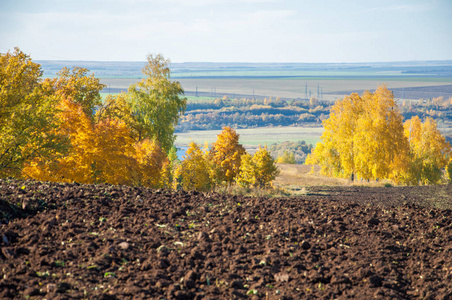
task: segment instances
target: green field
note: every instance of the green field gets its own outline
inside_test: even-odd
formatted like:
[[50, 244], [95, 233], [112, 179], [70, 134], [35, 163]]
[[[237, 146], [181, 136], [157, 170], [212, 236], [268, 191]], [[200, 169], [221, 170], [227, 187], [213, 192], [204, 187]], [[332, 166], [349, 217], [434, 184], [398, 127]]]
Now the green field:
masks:
[[[269, 146], [274, 143], [279, 143], [285, 141], [304, 141], [309, 144], [315, 144], [320, 140], [320, 136], [323, 131], [323, 127], [265, 127], [246, 129], [238, 129], [236, 130], [240, 137], [240, 143], [249, 148], [253, 148], [260, 144], [263, 146], [267, 144]], [[201, 145], [207, 142], [210, 144], [215, 141], [217, 136], [222, 130], [206, 130], [204, 131], [194, 131], [183, 133], [177, 133], [176, 146], [186, 146], [193, 141]]]

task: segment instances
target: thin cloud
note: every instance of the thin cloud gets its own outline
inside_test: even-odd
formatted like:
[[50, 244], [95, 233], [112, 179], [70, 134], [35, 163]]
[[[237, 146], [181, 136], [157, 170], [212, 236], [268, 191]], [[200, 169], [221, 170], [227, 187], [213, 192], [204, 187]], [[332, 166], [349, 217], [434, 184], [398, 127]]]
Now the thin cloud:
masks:
[[433, 9], [435, 6], [436, 1], [431, 1], [433, 2], [416, 3], [410, 4], [392, 4], [394, 5], [375, 7], [368, 10], [370, 12], [411, 12], [409, 13], [418, 12], [424, 12]]

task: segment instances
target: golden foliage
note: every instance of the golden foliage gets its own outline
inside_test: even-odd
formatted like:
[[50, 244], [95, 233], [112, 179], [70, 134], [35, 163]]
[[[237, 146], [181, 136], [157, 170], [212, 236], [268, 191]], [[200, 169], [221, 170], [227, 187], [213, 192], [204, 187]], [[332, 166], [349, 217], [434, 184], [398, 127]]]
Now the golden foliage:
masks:
[[240, 185], [246, 187], [250, 186], [265, 187], [269, 186], [271, 183], [279, 173], [279, 171], [275, 164], [274, 160], [271, 156], [266, 146], [263, 148], [259, 146], [258, 150], [251, 158], [251, 155], [247, 154], [242, 155], [240, 171], [235, 181]]
[[254, 163], [253, 158], [250, 154], [246, 153], [244, 154], [243, 154], [241, 158], [241, 162], [240, 171], [236, 179], [237, 184], [238, 184], [243, 187], [255, 186], [256, 184], [256, 167]]
[[452, 156], [451, 156], [445, 170], [446, 172], [446, 178], [448, 183], [451, 184], [452, 184]]
[[71, 70], [65, 67], [57, 74], [58, 78], [51, 80], [51, 85], [52, 83], [56, 94], [62, 98], [67, 99], [81, 105], [85, 114], [91, 118], [94, 114], [95, 107], [101, 105], [101, 98], [99, 93], [106, 85], [100, 83], [100, 79], [94, 77], [94, 74], [87, 76], [88, 70], [85, 68], [75, 67]]
[[24, 162], [31, 159], [50, 155], [55, 151], [63, 151], [67, 144], [66, 139], [55, 130], [56, 126], [54, 121], [55, 107], [58, 99], [48, 92], [41, 79], [42, 71], [39, 64], [33, 62], [29, 56], [16, 48], [13, 53], [0, 54], [0, 177], [12, 176], [20, 177], [22, 167]]
[[165, 183], [162, 176], [165, 169], [165, 166], [169, 163], [166, 155], [160, 147], [158, 142], [151, 140], [147, 139], [136, 143], [136, 152], [135, 157], [137, 161], [138, 165], [138, 173], [134, 183], [136, 185], [144, 186], [148, 187], [157, 188], [162, 187]]
[[69, 138], [71, 146], [69, 152], [64, 155], [60, 154], [50, 159], [35, 159], [25, 166], [23, 170], [24, 175], [38, 180], [89, 183], [105, 183], [127, 185], [138, 185], [150, 187], [161, 187], [161, 174], [163, 165], [166, 161], [166, 156], [155, 141], [144, 140], [136, 144], [130, 136], [129, 130], [124, 122], [105, 118], [96, 124], [85, 113], [81, 105], [63, 98], [59, 108], [58, 118], [60, 122], [60, 131], [66, 134]]
[[212, 186], [210, 175], [210, 165], [205, 152], [195, 143], [191, 142], [187, 150], [183, 160], [179, 166], [177, 172], [178, 177], [176, 181], [176, 185], [175, 188], [177, 188], [177, 184], [180, 182], [181, 187], [185, 190], [189, 190], [206, 191], [210, 190]]
[[[406, 177], [407, 183], [414, 184], [436, 184], [441, 183], [443, 174], [443, 169], [448, 167], [448, 163], [452, 156], [452, 148], [437, 128], [436, 122], [432, 119], [427, 117], [423, 124], [419, 118], [416, 116], [405, 122], [404, 127], [405, 131], [405, 135], [409, 142], [410, 146], [410, 150], [411, 162], [409, 171]], [[446, 169], [447, 174], [450, 169]]]
[[216, 183], [221, 184], [224, 182], [230, 184], [233, 182], [239, 171], [241, 163], [241, 156], [245, 154], [245, 150], [241, 144], [239, 144], [239, 135], [230, 127], [224, 127], [221, 133], [217, 136], [217, 140], [212, 145], [209, 156], [214, 166], [212, 176]]
[[275, 164], [274, 160], [271, 156], [266, 145], [263, 149], [260, 145], [258, 150], [253, 156], [253, 161], [256, 167], [256, 184], [261, 187], [268, 186], [275, 178], [279, 173], [279, 171]]
[[294, 164], [296, 163], [295, 158], [295, 156], [293, 152], [285, 151], [284, 152], [282, 156], [278, 156], [276, 160], [276, 163], [285, 164]]
[[380, 86], [374, 93], [366, 92], [361, 97], [357, 94], [353, 94], [337, 102], [332, 108], [330, 118], [323, 122], [325, 130], [321, 137], [322, 141], [306, 159], [306, 164], [319, 164], [324, 175], [346, 178], [352, 176], [367, 179], [390, 179], [396, 182], [408, 184], [437, 184], [442, 181], [443, 173], [452, 154], [451, 146], [440, 133], [434, 121], [428, 117], [423, 124], [417, 116], [403, 124], [401, 115], [394, 100], [392, 93], [384, 86]]
[[323, 122], [325, 130], [321, 137], [322, 142], [318, 143], [306, 161], [306, 164], [320, 164], [323, 175], [346, 178], [353, 177], [368, 179], [387, 178], [398, 181], [407, 167], [409, 146], [403, 134], [402, 117], [399, 112], [391, 92], [385, 86], [381, 86], [373, 93], [365, 92], [362, 97], [354, 93], [337, 102], [332, 108], [330, 117]]
[[355, 135], [353, 134], [355, 170], [357, 176], [366, 179], [391, 179], [397, 182], [400, 180], [408, 165], [409, 161], [409, 146], [407, 141], [404, 137], [403, 124], [403, 119], [394, 100], [392, 92], [388, 90], [386, 86], [380, 86], [373, 94], [369, 92], [364, 93], [363, 98], [363, 112], [357, 123]]
[[109, 95], [106, 97], [102, 106], [100, 106], [96, 113], [95, 118], [97, 123], [103, 120], [107, 119], [111, 119], [115, 120], [122, 121], [126, 124], [130, 131], [131, 136], [134, 140], [139, 141], [143, 139], [138, 136], [141, 130], [140, 125], [136, 120], [133, 115], [132, 109], [130, 103], [129, 97], [127, 93], [122, 93], [115, 95]]

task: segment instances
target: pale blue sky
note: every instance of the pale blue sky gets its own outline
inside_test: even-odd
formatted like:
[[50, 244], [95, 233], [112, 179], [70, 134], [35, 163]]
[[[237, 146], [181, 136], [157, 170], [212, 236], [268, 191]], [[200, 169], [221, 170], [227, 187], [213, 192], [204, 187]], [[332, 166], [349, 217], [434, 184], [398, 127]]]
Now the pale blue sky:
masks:
[[366, 62], [420, 60], [452, 60], [452, 0], [381, 0], [377, 1], [319, 0], [314, 1], [296, 0], [78, 0], [0, 0], [0, 53], [4, 52], [17, 46], [37, 60], [85, 60], [144, 61], [147, 53], [161, 53], [174, 62]]

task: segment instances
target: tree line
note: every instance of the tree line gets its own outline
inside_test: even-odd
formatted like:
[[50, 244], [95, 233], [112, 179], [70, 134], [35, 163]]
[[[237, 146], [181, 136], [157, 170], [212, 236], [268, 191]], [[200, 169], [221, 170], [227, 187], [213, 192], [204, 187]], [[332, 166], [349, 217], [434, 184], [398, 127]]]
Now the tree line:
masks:
[[383, 84], [373, 93], [367, 91], [361, 96], [355, 93], [337, 101], [331, 109], [329, 118], [323, 122], [324, 130], [320, 140], [306, 160], [306, 164], [317, 164], [321, 166], [323, 174], [330, 176], [356, 179], [390, 179], [397, 183], [413, 185], [424, 184], [437, 184], [447, 181], [452, 182], [452, 148], [437, 128], [437, 124], [432, 118], [428, 117], [422, 123], [419, 117], [415, 116], [404, 122], [402, 116], [391, 92]]
[[[248, 128], [268, 126], [302, 126], [308, 123], [313, 124], [320, 124], [329, 117], [330, 110], [334, 103], [323, 101], [318, 101], [314, 96], [309, 99], [294, 99], [290, 100], [278, 98], [252, 99], [243, 98], [239, 99], [235, 98], [231, 99], [225, 96], [223, 98], [198, 100], [200, 99], [188, 100], [185, 113], [180, 120], [175, 132], [186, 132], [190, 130], [218, 130], [226, 126], [237, 128]], [[437, 97], [437, 98], [413, 100], [404, 100], [400, 102], [399, 108], [404, 119], [409, 119], [415, 116], [424, 119], [427, 117], [431, 117], [442, 126], [448, 126], [452, 121], [452, 113], [450, 109], [452, 106], [452, 98]], [[451, 141], [452, 137], [446, 136]]]
[[[182, 163], [177, 160], [176, 150], [173, 145], [175, 128], [188, 105], [180, 82], [170, 80], [169, 60], [160, 55], [147, 55], [147, 63], [143, 69], [144, 78], [139, 82], [130, 86], [127, 92], [116, 95], [109, 95], [103, 102], [99, 93], [105, 86], [84, 68], [63, 68], [55, 78], [43, 78], [41, 67], [17, 47], [13, 52], [8, 52], [0, 55], [0, 177], [28, 178], [46, 181], [90, 183], [104, 183], [153, 187], [198, 189], [198, 185], [188, 182], [190, 156]], [[207, 168], [210, 173], [206, 184], [213, 186], [232, 183], [243, 174], [253, 179], [238, 181], [246, 185], [266, 185], [270, 182], [263, 179], [256, 161], [244, 163], [248, 171], [241, 171], [242, 154], [247, 160], [247, 154], [238, 147], [231, 148], [227, 141], [215, 143], [209, 151], [209, 163], [215, 162], [214, 166]], [[265, 147], [259, 152], [273, 163]], [[231, 135], [235, 134], [231, 128], [226, 130]], [[232, 151], [232, 159], [228, 151]], [[191, 153], [197, 152], [190, 148]]]
[[257, 187], [262, 188], [269, 187], [279, 172], [274, 160], [266, 147], [259, 147], [258, 151], [252, 155], [248, 154], [239, 141], [239, 136], [233, 128], [229, 127], [225, 127], [211, 146], [205, 145], [203, 149], [197, 144], [192, 142], [189, 146], [183, 160], [175, 170], [174, 188], [182, 187], [185, 189], [192, 189], [202, 191], [207, 191], [218, 186], [237, 184], [243, 187]]
[[272, 126], [283, 126], [300, 125], [304, 123], [320, 122], [328, 117], [330, 104], [318, 101], [314, 96], [309, 100], [283, 100], [279, 98], [251, 99], [230, 99], [225, 96], [223, 99], [217, 99], [197, 101], [188, 101], [187, 108], [185, 114], [181, 117], [180, 122], [176, 129], [179, 132], [185, 132], [191, 130], [217, 130], [227, 126], [241, 128]]

